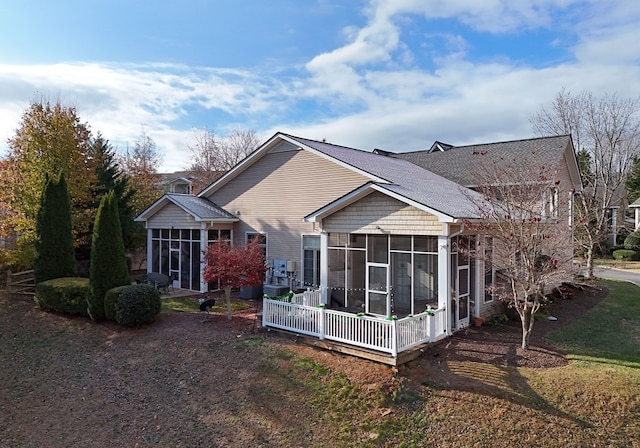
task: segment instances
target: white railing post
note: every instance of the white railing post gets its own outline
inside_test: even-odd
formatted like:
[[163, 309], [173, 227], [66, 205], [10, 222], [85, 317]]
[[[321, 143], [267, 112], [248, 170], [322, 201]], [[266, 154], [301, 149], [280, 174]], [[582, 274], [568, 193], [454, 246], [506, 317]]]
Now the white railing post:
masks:
[[307, 290], [303, 292], [303, 305], [308, 306], [310, 305], [310, 292], [308, 288]]
[[391, 353], [393, 357], [397, 357], [398, 351], [398, 336], [397, 321], [398, 320], [394, 319], [390, 322], [392, 322], [391, 329]]
[[319, 339], [324, 341], [325, 337], [325, 307], [320, 305], [320, 309], [318, 325]]
[[263, 294], [262, 318], [262, 327], [265, 327], [265, 320], [266, 318], [266, 322], [269, 323], [267, 318], [268, 308], [267, 309], [268, 306], [266, 297], [266, 293], [264, 296]]

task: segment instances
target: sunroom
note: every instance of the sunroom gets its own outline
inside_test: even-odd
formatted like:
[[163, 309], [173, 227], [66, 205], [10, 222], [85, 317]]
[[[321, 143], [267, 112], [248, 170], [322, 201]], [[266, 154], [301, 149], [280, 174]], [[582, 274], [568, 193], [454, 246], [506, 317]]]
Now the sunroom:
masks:
[[325, 340], [331, 340], [387, 355], [389, 364], [397, 363], [401, 353], [445, 337], [454, 330], [468, 326], [480, 287], [477, 272], [481, 272], [478, 261], [468, 255], [475, 247], [477, 237], [463, 235], [463, 225], [456, 219], [392, 197], [374, 188], [363, 194], [344, 198], [306, 217], [308, 221], [317, 223], [321, 230], [321, 257], [320, 288], [316, 293], [309, 292], [293, 297], [290, 303], [264, 299], [263, 322], [265, 326], [283, 329]]

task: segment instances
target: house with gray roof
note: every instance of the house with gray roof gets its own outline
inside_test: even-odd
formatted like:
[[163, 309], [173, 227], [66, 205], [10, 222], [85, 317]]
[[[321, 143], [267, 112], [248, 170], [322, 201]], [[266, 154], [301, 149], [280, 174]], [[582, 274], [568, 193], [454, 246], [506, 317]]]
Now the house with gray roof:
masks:
[[398, 153], [379, 150], [365, 151], [278, 132], [232, 169], [196, 195], [166, 194], [136, 218], [148, 229], [148, 272], [160, 272], [174, 277], [174, 288], [205, 292], [211, 287], [202, 278], [204, 249], [221, 238], [241, 245], [261, 235], [268, 269], [263, 289], [269, 297], [291, 290], [304, 291], [290, 302], [264, 300], [263, 318], [265, 325], [385, 353], [395, 359], [402, 350], [442, 338], [471, 324], [473, 316], [488, 316], [496, 304], [485, 291], [494, 277], [479, 260], [473, 260], [456, 249], [478, 243], [483, 236], [466, 234], [464, 224], [482, 219], [478, 206], [483, 196], [475, 191], [474, 164], [479, 153], [493, 157], [538, 157], [558, 166], [563, 180], [555, 194], [555, 207], [569, 211], [572, 194], [581, 184], [570, 138], [565, 136], [458, 147], [438, 142], [425, 151]]

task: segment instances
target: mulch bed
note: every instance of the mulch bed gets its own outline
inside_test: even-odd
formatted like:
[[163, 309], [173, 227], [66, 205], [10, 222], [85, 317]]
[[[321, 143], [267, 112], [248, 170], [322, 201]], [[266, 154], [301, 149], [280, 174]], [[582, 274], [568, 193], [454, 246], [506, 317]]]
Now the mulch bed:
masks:
[[608, 293], [607, 289], [586, 285], [579, 285], [580, 288], [567, 286], [567, 294], [563, 297], [558, 297], [546, 308], [546, 315], [554, 317], [558, 320], [536, 319], [527, 350], [521, 349], [522, 331], [520, 322], [510, 321], [498, 326], [471, 327], [456, 333], [451, 337], [425, 350], [425, 358], [438, 358], [449, 361], [472, 361], [503, 366], [532, 367], [537, 368], [562, 366], [568, 363], [566, 355], [547, 341], [546, 336], [552, 330], [568, 324], [602, 301]]

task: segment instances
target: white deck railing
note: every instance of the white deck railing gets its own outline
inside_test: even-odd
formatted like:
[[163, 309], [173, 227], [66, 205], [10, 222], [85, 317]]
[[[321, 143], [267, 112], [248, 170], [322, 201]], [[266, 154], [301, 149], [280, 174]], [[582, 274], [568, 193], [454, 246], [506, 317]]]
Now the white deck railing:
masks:
[[[333, 340], [352, 345], [388, 353], [395, 357], [398, 353], [424, 343], [434, 342], [445, 337], [445, 318], [444, 308], [398, 319], [390, 319], [349, 313], [327, 309], [319, 305], [319, 292], [317, 296], [318, 305], [306, 305], [299, 302], [313, 303], [316, 299], [315, 290], [292, 296], [291, 302], [263, 298], [263, 326], [277, 328], [324, 339]], [[312, 292], [305, 298], [297, 297]]]

